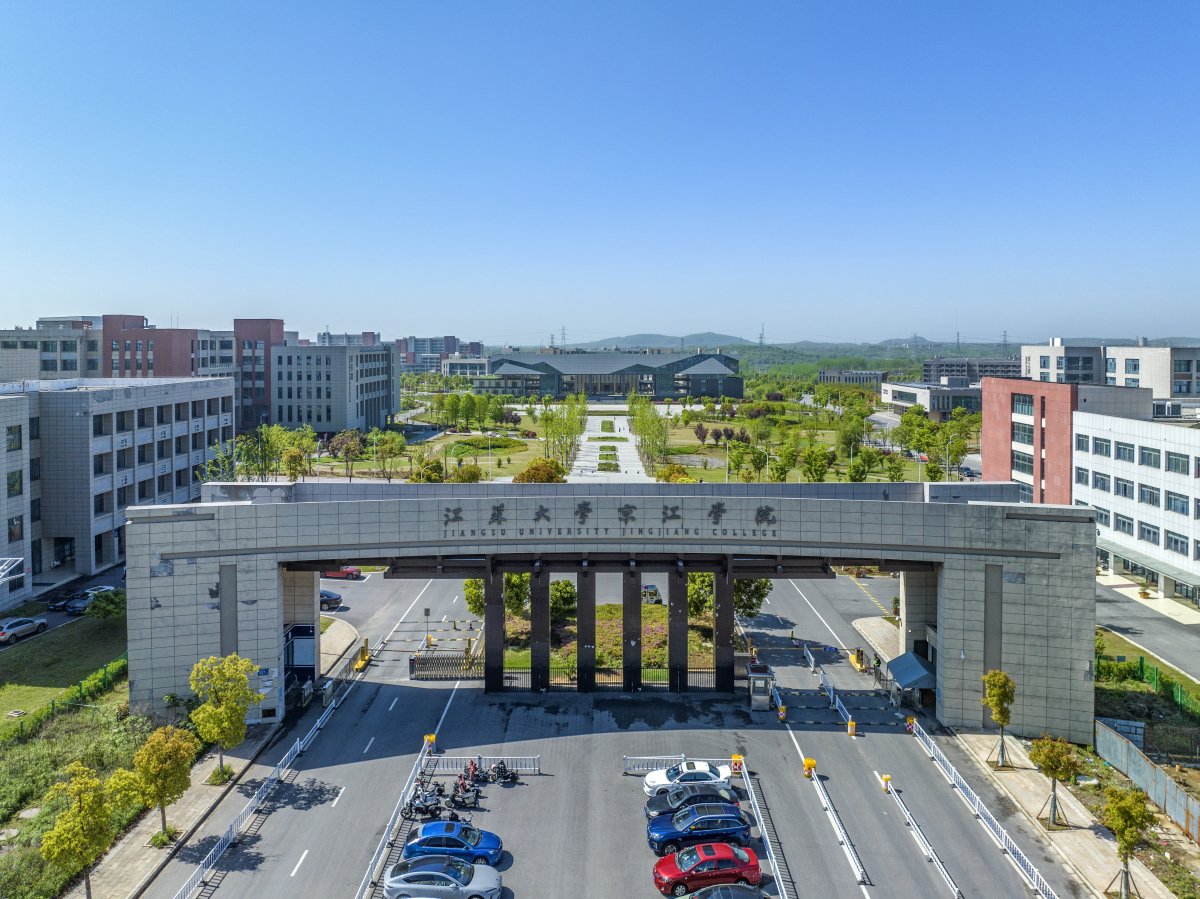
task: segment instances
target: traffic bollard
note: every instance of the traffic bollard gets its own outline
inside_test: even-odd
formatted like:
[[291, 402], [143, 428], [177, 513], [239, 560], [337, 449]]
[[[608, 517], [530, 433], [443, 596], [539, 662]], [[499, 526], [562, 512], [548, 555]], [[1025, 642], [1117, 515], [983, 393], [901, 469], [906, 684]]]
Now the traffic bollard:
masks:
[[815, 775], [816, 761], [812, 758], [806, 758], [804, 761], [804, 769], [803, 773], [806, 778], [812, 779]]
[[777, 712], [779, 723], [786, 723], [786, 706], [780, 705], [782, 706], [778, 706]]
[[890, 775], [884, 774], [881, 779], [882, 781], [882, 788], [885, 793], [890, 792]]
[[852, 719], [847, 722], [847, 733], [852, 737], [856, 735], [856, 724]]

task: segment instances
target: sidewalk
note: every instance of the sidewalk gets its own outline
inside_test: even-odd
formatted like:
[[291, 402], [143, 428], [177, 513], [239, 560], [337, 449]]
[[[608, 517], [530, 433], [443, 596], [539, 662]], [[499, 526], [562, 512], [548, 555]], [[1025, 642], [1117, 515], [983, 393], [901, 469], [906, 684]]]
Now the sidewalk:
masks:
[[[1065, 787], [1057, 790], [1062, 812], [1072, 826], [1068, 829], [1042, 832], [1081, 882], [1090, 887], [1095, 895], [1100, 896], [1120, 869], [1115, 838]], [[1020, 743], [1011, 737], [1005, 739], [1005, 748], [1016, 770], [996, 773], [986, 761], [988, 754], [996, 747], [998, 734], [978, 729], [954, 728], [959, 741], [1013, 801], [1031, 820], [1036, 818], [1050, 791], [1050, 781], [1034, 767]], [[1131, 863], [1132, 876], [1144, 899], [1174, 899], [1173, 894], [1136, 858]], [[1033, 825], [1041, 830], [1041, 825], [1033, 820]]]
[[885, 664], [898, 656], [899, 629], [880, 617], [876, 616], [857, 619], [852, 623], [855, 629], [879, 655]]
[[[235, 776], [225, 784], [215, 787], [204, 782], [217, 767], [218, 755], [215, 748], [191, 769], [192, 785], [178, 801], [167, 808], [168, 823], [182, 831], [172, 849], [158, 849], [149, 845], [150, 838], [159, 831], [160, 817], [157, 809], [150, 809], [104, 858], [92, 875], [93, 899], [134, 899], [171, 859], [175, 853], [204, 822], [208, 815], [244, 777], [258, 755], [275, 733], [278, 725], [255, 725], [248, 727], [245, 742], [225, 754], [226, 763], [234, 768]], [[321, 636], [321, 673], [326, 676], [361, 639], [356, 629], [346, 621], [338, 620]], [[65, 895], [70, 899], [83, 899], [84, 887], [82, 882]]]
[[1147, 607], [1184, 625], [1200, 624], [1200, 611], [1191, 606], [1172, 599], [1151, 597], [1144, 599], [1138, 595], [1139, 585], [1135, 582], [1120, 575], [1108, 574], [1100, 574], [1096, 579], [1099, 584], [1110, 587], [1117, 592]]

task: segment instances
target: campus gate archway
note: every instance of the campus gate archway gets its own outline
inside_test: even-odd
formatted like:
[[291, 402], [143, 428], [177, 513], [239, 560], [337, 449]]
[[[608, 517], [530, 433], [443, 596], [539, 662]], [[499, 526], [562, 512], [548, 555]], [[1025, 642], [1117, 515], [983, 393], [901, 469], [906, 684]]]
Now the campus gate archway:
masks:
[[[636, 690], [641, 676], [641, 574], [666, 570], [669, 617], [668, 664], [675, 689], [686, 684], [686, 577], [691, 570], [715, 573], [715, 686], [726, 691], [733, 686], [733, 584], [738, 577], [829, 578], [833, 564], [869, 564], [903, 572], [898, 652], [930, 639], [937, 656], [937, 718], [947, 725], [982, 726], [978, 681], [985, 671], [1003, 667], [1017, 681], [1020, 698], [1011, 726], [1016, 733], [1052, 732], [1086, 743], [1091, 728], [1095, 526], [1091, 508], [1018, 505], [1016, 484], [574, 485], [237, 484], [206, 484], [201, 504], [128, 508], [128, 611], [131, 700], [138, 708], [160, 708], [167, 693], [188, 694], [187, 674], [195, 660], [232, 648], [261, 665], [257, 687], [272, 689], [284, 658], [286, 626], [318, 622], [316, 570], [357, 562], [387, 564], [386, 577], [483, 578], [485, 589], [485, 687], [498, 690], [503, 673], [502, 575], [509, 570], [531, 573], [532, 679], [543, 685], [550, 669], [549, 588], [552, 573], [574, 573], [581, 588], [582, 631], [595, 635], [594, 572], [621, 572], [625, 641], [623, 687]], [[593, 685], [596, 643], [580, 634], [579, 682], [583, 690]]]

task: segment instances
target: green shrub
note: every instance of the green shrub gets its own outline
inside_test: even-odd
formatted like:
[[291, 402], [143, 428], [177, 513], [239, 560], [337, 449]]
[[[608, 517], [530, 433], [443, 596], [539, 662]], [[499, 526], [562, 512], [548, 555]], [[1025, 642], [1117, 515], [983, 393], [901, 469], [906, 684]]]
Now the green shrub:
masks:
[[620, 470], [618, 463], [606, 461], [607, 462], [600, 462], [597, 467], [597, 470], [603, 472], [619, 472]]
[[[471, 455], [475, 452], [488, 453], [489, 437], [468, 437], [455, 441], [451, 454], [456, 457], [466, 455]], [[526, 443], [508, 437], [494, 436], [490, 438], [492, 453], [502, 450], [519, 452], [528, 448]]]
[[617, 447], [614, 445], [602, 445], [598, 448], [600, 452], [617, 452]]
[[1097, 679], [1101, 681], [1139, 681], [1138, 663], [1129, 661], [1121, 662], [1116, 662], [1100, 660], [1097, 666]]
[[600, 431], [607, 433], [611, 433], [615, 431], [614, 420], [602, 420], [600, 424]]
[[618, 462], [618, 455], [615, 453], [601, 453], [599, 457], [600, 461]]

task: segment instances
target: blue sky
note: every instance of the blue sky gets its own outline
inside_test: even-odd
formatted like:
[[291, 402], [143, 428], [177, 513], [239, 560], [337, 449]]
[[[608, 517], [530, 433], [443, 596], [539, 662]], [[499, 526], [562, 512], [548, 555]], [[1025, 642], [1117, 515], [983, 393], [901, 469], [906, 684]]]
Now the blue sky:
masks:
[[1195, 308], [1200, 278], [1200, 7], [1193, 3], [443, 3], [410, 3], [8, 3], [0, 15], [0, 325], [29, 324], [40, 314], [140, 313], [163, 325], [225, 327], [233, 316], [279, 316], [306, 335], [324, 327], [534, 343], [565, 325], [570, 341], [630, 333], [717, 331], [776, 341], [924, 336], [970, 338], [1200, 334]]

